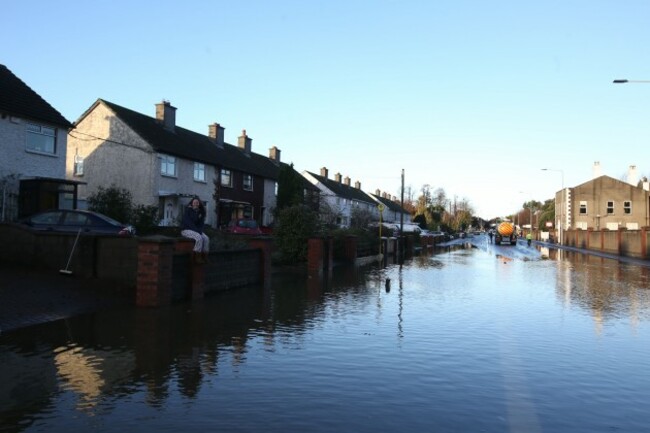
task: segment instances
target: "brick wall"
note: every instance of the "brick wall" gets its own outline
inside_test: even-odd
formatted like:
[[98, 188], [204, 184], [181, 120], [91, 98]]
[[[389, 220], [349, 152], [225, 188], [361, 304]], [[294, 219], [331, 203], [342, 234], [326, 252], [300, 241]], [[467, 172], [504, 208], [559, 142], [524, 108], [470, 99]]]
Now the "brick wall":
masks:
[[[158, 237], [130, 238], [110, 236], [81, 235], [71, 259], [69, 268], [75, 277], [93, 279], [120, 290], [133, 290], [140, 306], [164, 305], [173, 301], [187, 299], [200, 299], [206, 293], [254, 284], [269, 284], [271, 271], [270, 251], [272, 242], [267, 238], [249, 239], [250, 249], [216, 252], [210, 253], [210, 264], [198, 265], [190, 260], [193, 241], [183, 238]], [[0, 240], [4, 247], [0, 249], [0, 262], [5, 263], [55, 271], [65, 268], [77, 234], [37, 232], [16, 224], [0, 224]]]

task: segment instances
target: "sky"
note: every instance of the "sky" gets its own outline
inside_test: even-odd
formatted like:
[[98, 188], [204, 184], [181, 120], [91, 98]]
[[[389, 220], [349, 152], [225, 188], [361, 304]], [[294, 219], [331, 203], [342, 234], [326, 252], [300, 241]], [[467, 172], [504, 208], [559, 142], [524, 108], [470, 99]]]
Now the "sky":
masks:
[[293, 163], [296, 170], [318, 173], [326, 166], [331, 179], [338, 172], [371, 193], [379, 190], [400, 197], [402, 169], [405, 187], [418, 195], [424, 185], [444, 189], [450, 200], [468, 200], [476, 215], [486, 219], [513, 214], [527, 201], [552, 199], [556, 191], [592, 180], [594, 162], [600, 162], [601, 173], [622, 180], [632, 164], [640, 176], [650, 176], [650, 83], [612, 84], [613, 79], [650, 80], [649, 0], [451, 1], [344, 0], [156, 1], [109, 0], [81, 1], [23, 0], [3, 3], [0, 19], [0, 64], [4, 64], [70, 121], [74, 122], [99, 98], [154, 117], [156, 103], [166, 99], [177, 108], [176, 125], [207, 135], [209, 123], [224, 125], [226, 142], [234, 144], [245, 128], [254, 152], [265, 155], [276, 145], [284, 162]]

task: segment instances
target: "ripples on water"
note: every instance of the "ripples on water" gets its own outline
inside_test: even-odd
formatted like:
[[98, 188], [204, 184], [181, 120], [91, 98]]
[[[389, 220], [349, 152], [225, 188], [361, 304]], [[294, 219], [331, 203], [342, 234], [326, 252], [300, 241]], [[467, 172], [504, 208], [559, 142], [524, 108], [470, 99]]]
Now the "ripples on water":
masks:
[[545, 432], [650, 431], [650, 344], [648, 270], [584, 256], [528, 261], [498, 257], [490, 251], [466, 249], [415, 258], [402, 266], [337, 269], [327, 281], [277, 275], [268, 294], [254, 288], [215, 295], [200, 303], [179, 305], [159, 310], [124, 310], [74, 318], [5, 335], [0, 338], [1, 431], [117, 431], [360, 432], [423, 431], [450, 432]]

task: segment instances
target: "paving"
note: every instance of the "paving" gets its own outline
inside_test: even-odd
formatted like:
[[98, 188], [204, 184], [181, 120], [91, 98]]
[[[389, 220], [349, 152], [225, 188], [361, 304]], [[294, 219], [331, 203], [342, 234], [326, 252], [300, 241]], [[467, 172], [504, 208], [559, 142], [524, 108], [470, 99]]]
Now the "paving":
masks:
[[5, 333], [17, 329], [109, 308], [125, 305], [132, 305], [133, 301], [123, 293], [117, 293], [93, 280], [84, 279], [73, 275], [64, 275], [56, 271], [39, 270], [17, 267], [4, 264], [0, 264], [0, 333]]

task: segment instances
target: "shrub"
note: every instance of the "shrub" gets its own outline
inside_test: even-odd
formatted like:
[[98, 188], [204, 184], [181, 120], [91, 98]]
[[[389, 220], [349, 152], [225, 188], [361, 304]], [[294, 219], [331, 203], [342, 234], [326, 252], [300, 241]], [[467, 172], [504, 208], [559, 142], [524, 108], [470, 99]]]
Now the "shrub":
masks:
[[114, 184], [107, 188], [100, 186], [97, 191], [89, 196], [87, 200], [89, 210], [101, 213], [123, 223], [130, 223], [133, 208], [131, 192], [123, 188], [119, 188]]
[[138, 205], [132, 208], [132, 223], [136, 230], [136, 233], [142, 235], [151, 234], [157, 230], [159, 221], [159, 211], [157, 206], [151, 205]]
[[305, 262], [307, 255], [308, 239], [319, 233], [319, 219], [316, 213], [305, 206], [299, 205], [294, 205], [283, 209], [279, 211], [274, 232], [275, 241], [278, 252], [279, 260], [284, 263]]

